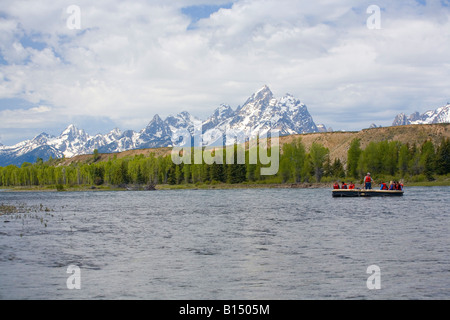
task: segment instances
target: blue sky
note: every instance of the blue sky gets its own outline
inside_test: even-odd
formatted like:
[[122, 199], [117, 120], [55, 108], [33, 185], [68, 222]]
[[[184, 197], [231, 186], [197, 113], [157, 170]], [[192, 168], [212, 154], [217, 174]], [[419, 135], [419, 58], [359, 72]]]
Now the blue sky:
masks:
[[[185, 111], [205, 120], [222, 102], [236, 109], [254, 92], [267, 84], [278, 98], [289, 92], [306, 104], [315, 121], [337, 130], [358, 130], [373, 124], [389, 126], [397, 113], [422, 112], [445, 105], [450, 99], [448, 81], [450, 74], [450, 0], [359, 1], [355, 0], [330, 1], [282, 0], [195, 0], [175, 1], [153, 0], [119, 1], [76, 1], [80, 11], [80, 29], [69, 29], [67, 8], [75, 1], [23, 0], [2, 0], [0, 11], [0, 143], [10, 145], [45, 132], [58, 136], [71, 122], [93, 134], [110, 132], [113, 128], [140, 130], [158, 113], [162, 118]], [[367, 22], [371, 15], [366, 11], [373, 4], [380, 8], [380, 29], [369, 29]]]
[[205, 4], [189, 6], [181, 8], [181, 12], [186, 15], [191, 19], [191, 22], [187, 29], [195, 29], [196, 25], [199, 20], [208, 18], [214, 13], [222, 9], [228, 9], [232, 8], [233, 3], [231, 1], [230, 3], [220, 4], [219, 5], [213, 4]]

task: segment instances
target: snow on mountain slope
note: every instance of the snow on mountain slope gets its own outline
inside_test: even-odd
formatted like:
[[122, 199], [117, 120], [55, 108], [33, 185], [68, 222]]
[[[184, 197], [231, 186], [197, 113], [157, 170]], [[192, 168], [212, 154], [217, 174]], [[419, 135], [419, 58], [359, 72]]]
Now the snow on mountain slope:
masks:
[[438, 108], [435, 110], [430, 110], [422, 114], [418, 112], [413, 113], [409, 117], [402, 113], [396, 116], [392, 125], [397, 126], [415, 124], [427, 124], [446, 123], [450, 123], [450, 104], [447, 104], [446, 106]]
[[51, 156], [56, 159], [63, 156], [70, 157], [81, 154], [91, 154], [96, 148], [101, 153], [112, 153], [135, 149], [166, 147], [178, 144], [180, 135], [189, 134], [192, 138], [195, 129], [201, 128], [203, 146], [224, 142], [228, 144], [234, 143], [235, 138], [225, 142], [226, 132], [232, 135], [249, 137], [257, 133], [262, 135], [272, 129], [279, 129], [280, 135], [297, 134], [315, 132], [319, 131], [305, 105], [299, 100], [288, 94], [277, 100], [267, 86], [264, 86], [256, 92], [240, 107], [234, 110], [228, 105], [223, 104], [218, 107], [210, 117], [203, 121], [191, 115], [186, 111], [173, 116], [168, 116], [164, 121], [157, 114], [145, 128], [138, 132], [128, 130], [123, 132], [117, 128], [106, 134], [99, 134], [92, 136], [73, 125], [69, 125], [57, 138], [43, 133], [30, 140], [23, 141], [13, 146], [0, 146], [0, 166], [11, 164], [20, 165], [23, 158], [40, 157], [46, 160]]
[[235, 114], [235, 113], [229, 105], [226, 105], [222, 104], [214, 111], [213, 115], [208, 118], [207, 120], [202, 123], [202, 128], [204, 132], [206, 132], [211, 129], [215, 128], [219, 126], [228, 120], [232, 118]]
[[201, 120], [189, 114], [189, 113], [185, 111], [178, 114], [175, 116], [168, 116], [165, 121], [165, 122], [169, 127], [172, 132], [173, 132], [179, 129], [187, 129], [191, 132], [193, 132], [194, 124], [197, 123], [201, 122]]
[[[291, 95], [287, 94], [279, 100], [274, 97], [270, 89], [266, 85], [250, 97], [244, 104], [233, 113], [226, 109], [230, 116], [217, 123], [211, 130], [225, 132], [240, 134], [247, 138], [257, 134], [263, 135], [269, 131], [275, 129], [279, 130], [280, 135], [297, 134], [315, 132], [319, 132], [305, 105]], [[234, 143], [234, 138], [230, 141], [225, 141], [226, 144]], [[208, 129], [204, 134], [204, 139], [208, 137]], [[207, 140], [203, 144], [208, 144], [211, 142]]]

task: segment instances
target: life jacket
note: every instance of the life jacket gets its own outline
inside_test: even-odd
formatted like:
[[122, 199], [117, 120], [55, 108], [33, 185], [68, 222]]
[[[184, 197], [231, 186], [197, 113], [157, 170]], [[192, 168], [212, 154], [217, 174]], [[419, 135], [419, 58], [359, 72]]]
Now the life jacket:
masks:
[[334, 184], [333, 188], [336, 189], [340, 189], [339, 185], [338, 184]]
[[354, 184], [350, 184], [349, 187], [349, 189], [355, 189], [355, 185]]
[[368, 183], [369, 183], [373, 180], [372, 179], [370, 176], [366, 176], [365, 178], [365, 182]]
[[347, 189], [347, 184], [343, 183], [341, 189]]
[[382, 183], [381, 186], [381, 190], [388, 190], [388, 187], [386, 183]]

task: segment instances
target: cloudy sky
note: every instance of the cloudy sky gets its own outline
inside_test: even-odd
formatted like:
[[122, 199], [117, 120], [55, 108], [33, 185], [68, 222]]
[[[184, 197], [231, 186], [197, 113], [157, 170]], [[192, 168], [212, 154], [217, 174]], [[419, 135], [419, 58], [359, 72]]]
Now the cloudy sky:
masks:
[[57, 135], [72, 122], [91, 134], [106, 133], [114, 128], [140, 130], [157, 114], [163, 117], [185, 111], [205, 120], [222, 102], [236, 108], [263, 85], [268, 85], [277, 98], [289, 93], [305, 102], [315, 121], [335, 129], [356, 130], [368, 127], [372, 123], [389, 126], [397, 113], [422, 112], [445, 105], [450, 99], [450, 0], [355, 1], [251, 0], [138, 0], [134, 1], [106, 0], [87, 1], [1, 0], [0, 13], [0, 143], [10, 145], [43, 132]]

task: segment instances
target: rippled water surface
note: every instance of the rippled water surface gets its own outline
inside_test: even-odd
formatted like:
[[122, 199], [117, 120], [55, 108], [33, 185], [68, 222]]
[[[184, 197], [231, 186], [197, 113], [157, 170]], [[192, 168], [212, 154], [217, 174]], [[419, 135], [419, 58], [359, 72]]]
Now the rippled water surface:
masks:
[[[309, 189], [189, 190], [175, 191], [125, 192], [31, 193], [0, 192], [0, 204], [17, 206], [28, 212], [0, 215], [0, 299], [289, 299], [450, 299], [450, 187], [430, 188], [408, 188], [402, 198], [331, 198], [331, 190]], [[368, 278], [367, 267], [377, 265], [381, 270], [381, 290], [368, 290], [366, 283]], [[80, 267], [81, 290], [69, 290], [66, 283], [69, 276], [67, 269], [71, 264]]]

